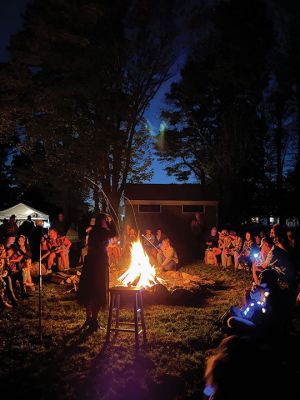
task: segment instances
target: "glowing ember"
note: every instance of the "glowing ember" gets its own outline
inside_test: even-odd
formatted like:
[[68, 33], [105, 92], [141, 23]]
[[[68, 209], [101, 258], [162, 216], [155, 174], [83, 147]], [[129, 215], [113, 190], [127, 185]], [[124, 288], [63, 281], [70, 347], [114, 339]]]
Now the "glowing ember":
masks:
[[131, 248], [131, 261], [128, 269], [123, 275], [118, 278], [121, 283], [125, 286], [150, 287], [158, 283], [163, 281], [157, 277], [156, 274], [155, 267], [150, 264], [149, 257], [145, 252], [139, 239], [137, 241], [132, 243]]

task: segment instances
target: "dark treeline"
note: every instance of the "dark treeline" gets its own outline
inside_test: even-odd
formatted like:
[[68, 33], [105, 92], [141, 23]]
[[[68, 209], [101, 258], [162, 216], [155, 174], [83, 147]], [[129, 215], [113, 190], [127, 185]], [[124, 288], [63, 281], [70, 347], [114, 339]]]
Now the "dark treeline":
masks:
[[300, 91], [299, 80], [300, 30], [296, 22], [300, 11], [298, 2], [240, 1], [218, 1], [207, 16], [211, 23], [210, 28], [205, 35], [200, 30], [198, 40], [191, 46], [186, 63], [181, 72], [181, 80], [173, 84], [167, 96], [167, 105], [163, 114], [170, 125], [163, 140], [157, 147], [159, 156], [170, 163], [166, 171], [183, 181], [193, 174], [200, 182], [213, 185], [221, 200], [223, 222], [239, 223], [248, 220], [252, 216], [266, 217], [276, 214], [283, 223], [287, 217], [299, 216], [298, 200], [299, 196], [299, 95]]
[[[221, 202], [221, 220], [234, 224], [248, 221], [251, 216], [279, 216], [283, 223], [287, 217], [299, 217], [300, 53], [300, 4], [296, 1], [239, 0], [190, 2], [160, 1], [138, 1], [36, 0], [27, 7], [22, 30], [11, 38], [10, 48], [11, 62], [1, 65], [0, 76], [1, 208], [18, 200], [28, 201], [37, 207], [54, 204], [61, 206], [70, 217], [76, 215], [88, 198], [92, 198], [95, 209], [101, 208], [101, 192], [83, 177], [88, 177], [101, 186], [115, 207], [119, 205], [126, 182], [145, 182], [152, 176], [151, 161], [154, 150], [167, 165], [166, 172], [183, 182], [191, 178], [214, 187]], [[161, 85], [170, 78], [173, 63], [184, 54], [188, 54], [179, 80], [171, 85], [161, 114], [168, 127], [154, 144], [144, 120], [144, 114]]]

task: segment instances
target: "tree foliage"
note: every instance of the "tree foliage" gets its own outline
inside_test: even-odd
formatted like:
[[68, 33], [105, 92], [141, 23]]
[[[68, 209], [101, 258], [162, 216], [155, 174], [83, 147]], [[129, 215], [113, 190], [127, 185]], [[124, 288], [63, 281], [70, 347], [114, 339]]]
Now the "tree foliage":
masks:
[[[38, 178], [55, 189], [60, 188], [62, 199], [73, 198], [78, 188], [78, 197], [85, 198], [90, 188], [84, 177], [88, 177], [101, 186], [117, 210], [126, 183], [129, 179], [133, 181], [145, 180], [151, 176], [150, 159], [148, 153], [151, 147], [143, 119], [144, 113], [160, 86], [169, 76], [169, 70], [173, 60], [172, 46], [174, 35], [171, 18], [165, 21], [167, 1], [159, 1], [156, 8], [152, 7], [150, 1], [75, 1], [37, 0], [28, 6], [25, 16], [23, 30], [12, 38], [10, 49], [14, 66], [20, 75], [17, 107], [18, 125], [22, 130], [20, 150], [29, 160], [36, 174], [30, 182], [36, 186]], [[99, 194], [97, 186], [93, 190], [95, 208], [99, 208]], [[24, 171], [19, 166], [20, 178], [23, 182], [26, 174], [29, 182], [28, 170]], [[70, 193], [70, 189], [75, 186], [75, 193]], [[57, 189], [52, 192], [57, 197]]]
[[[292, 114], [287, 104], [281, 104], [281, 123], [278, 119], [279, 107], [284, 92], [280, 84], [281, 98], [274, 82], [274, 60], [277, 38], [266, 2], [258, 0], [251, 2], [230, 1], [219, 1], [211, 15], [212, 28], [206, 38], [199, 40], [190, 50], [188, 59], [181, 72], [181, 80], [173, 85], [166, 98], [168, 106], [161, 115], [167, 120], [169, 128], [165, 134], [164, 144], [158, 143], [157, 150], [160, 157], [168, 162], [167, 172], [174, 175], [181, 180], [186, 180], [192, 176], [202, 183], [213, 185], [223, 205], [223, 219], [238, 222], [248, 220], [251, 215], [269, 215], [278, 211], [274, 203], [274, 195], [278, 194], [274, 188], [279, 181], [285, 167], [282, 159], [290, 144], [289, 135], [285, 134], [287, 119]], [[283, 124], [279, 140], [278, 131], [280, 123]], [[274, 108], [275, 96], [277, 107]]]

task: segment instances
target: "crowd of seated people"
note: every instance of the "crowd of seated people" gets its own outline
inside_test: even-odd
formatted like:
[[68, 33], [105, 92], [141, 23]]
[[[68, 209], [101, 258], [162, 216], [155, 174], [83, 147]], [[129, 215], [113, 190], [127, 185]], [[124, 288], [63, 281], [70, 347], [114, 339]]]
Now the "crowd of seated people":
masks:
[[240, 237], [235, 231], [224, 229], [218, 232], [216, 227], [212, 227], [211, 232], [206, 237], [205, 245], [206, 245], [205, 257], [204, 262], [207, 264], [220, 265], [225, 268], [233, 266], [234, 270], [237, 270], [243, 268], [251, 270], [251, 266], [254, 258], [255, 253], [259, 248], [253, 239], [251, 233], [247, 231], [244, 238]]
[[[295, 237], [292, 231], [285, 231], [280, 225], [276, 224], [271, 229], [268, 236], [262, 232], [255, 236], [256, 256], [252, 260], [252, 286], [246, 290], [241, 306], [231, 306], [225, 318], [229, 336], [223, 340], [213, 355], [209, 357], [206, 368], [204, 393], [205, 398], [218, 399], [238, 399], [293, 398], [295, 388], [291, 389], [286, 387], [287, 377], [283, 377], [284, 373], [291, 373], [285, 370], [281, 358], [286, 353], [279, 350], [279, 344], [286, 343], [287, 328], [296, 303], [297, 287], [296, 275], [299, 262]], [[263, 361], [264, 390], [258, 389], [252, 383], [252, 378], [260, 361]], [[244, 253], [248, 258], [251, 238], [247, 232], [244, 243], [240, 254]]]
[[120, 266], [121, 261], [124, 265], [129, 264], [131, 255], [131, 247], [132, 243], [140, 239], [141, 243], [146, 254], [148, 255], [150, 263], [158, 268], [165, 271], [170, 270], [176, 270], [179, 262], [177, 253], [171, 243], [170, 239], [164, 234], [160, 228], [156, 230], [155, 235], [151, 229], [146, 229], [144, 234], [142, 234], [129, 225], [126, 225], [122, 239], [117, 236], [110, 239], [107, 249], [109, 258], [109, 266], [114, 267]]
[[224, 229], [218, 232], [216, 227], [213, 227], [210, 232], [206, 237], [206, 249], [204, 262], [207, 264], [220, 265], [224, 268], [232, 267], [235, 271], [239, 269], [245, 269], [252, 273], [260, 272], [265, 268], [267, 264], [278, 262], [279, 259], [283, 259], [285, 263], [289, 262], [296, 265], [299, 261], [297, 258], [297, 244], [293, 232], [290, 230], [285, 231], [280, 225], [276, 224], [270, 229], [270, 235], [266, 235], [263, 229], [253, 237], [250, 231], [246, 231], [243, 239], [235, 231]]
[[34, 290], [35, 288], [32, 278], [38, 277], [39, 271], [39, 261], [41, 255], [42, 269], [45, 273], [51, 273], [54, 265], [58, 271], [65, 271], [69, 269], [69, 260], [68, 253], [71, 246], [71, 242], [66, 236], [66, 232], [61, 228], [61, 235], [52, 227], [47, 234], [43, 228], [43, 220], [36, 220], [34, 224], [29, 216], [18, 228], [16, 218], [13, 214], [8, 220], [4, 220], [0, 228], [0, 301], [2, 306], [9, 307], [16, 306], [19, 299], [26, 299], [29, 295], [28, 290]]

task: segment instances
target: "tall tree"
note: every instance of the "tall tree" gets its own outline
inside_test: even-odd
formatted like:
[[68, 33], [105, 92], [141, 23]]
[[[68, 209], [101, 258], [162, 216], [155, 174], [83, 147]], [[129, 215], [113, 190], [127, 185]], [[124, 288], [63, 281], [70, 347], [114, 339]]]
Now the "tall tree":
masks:
[[[287, 171], [289, 176], [288, 183], [290, 196], [289, 201], [289, 212], [293, 211], [293, 215], [298, 215], [298, 222], [300, 219], [300, 208], [298, 204], [300, 197], [300, 30], [299, 26], [300, 10], [300, 3], [296, 0], [289, 0], [285, 1], [277, 0], [272, 2], [270, 7], [274, 19], [276, 23], [277, 31], [278, 45], [273, 70], [278, 72], [278, 65], [281, 66], [281, 79], [284, 71], [285, 91], [288, 97], [287, 102], [289, 108], [293, 105], [292, 113], [290, 112], [286, 119], [292, 122], [292, 128], [289, 129], [290, 137], [292, 144], [291, 148], [297, 152], [292, 151], [294, 159], [294, 170]], [[288, 85], [288, 91], [286, 90]]]
[[180, 178], [186, 179], [192, 171], [200, 182], [213, 184], [217, 189], [223, 205], [223, 214], [233, 222], [239, 222], [247, 219], [252, 200], [262, 188], [263, 182], [264, 138], [266, 131], [265, 117], [261, 105], [264, 90], [268, 83], [268, 73], [267, 60], [269, 52], [274, 43], [272, 24], [267, 15], [266, 7], [263, 1], [242, 2], [233, 0], [231, 1], [219, 1], [212, 14], [212, 28], [208, 38], [199, 42], [191, 49], [189, 58], [181, 74], [181, 80], [173, 85], [166, 99], [170, 106], [162, 115], [168, 120], [170, 128], [165, 135], [165, 147], [159, 150], [160, 156], [173, 164], [167, 168], [168, 173], [175, 174]]
[[[150, 1], [106, 1], [36, 0], [27, 9], [24, 22], [24, 29], [12, 39], [10, 48], [14, 66], [22, 71], [23, 90], [18, 92], [18, 119], [25, 133], [20, 148], [34, 162], [37, 152], [43, 155], [43, 168], [52, 171], [63, 193], [61, 197], [71, 201], [70, 187], [75, 184], [80, 186], [83, 192], [89, 189], [85, 176], [90, 178], [100, 185], [117, 210], [127, 180], [143, 180], [151, 175], [149, 157], [140, 157], [151, 149], [143, 118], [144, 113], [162, 83], [169, 78], [169, 71], [173, 61], [173, 50], [174, 32], [172, 24], [173, 6], [167, 1], [159, 1], [155, 8]], [[99, 207], [98, 190], [95, 186], [93, 195], [95, 208]], [[49, 183], [53, 179], [48, 175]], [[41, 178], [46, 175], [41, 171]]]
[[292, 90], [288, 76], [287, 71], [284, 67], [278, 68], [280, 64], [277, 58], [276, 69], [273, 71], [277, 73], [270, 79], [269, 89], [265, 92], [264, 104], [268, 125], [268, 134], [266, 142], [270, 169], [270, 179], [274, 181], [273, 197], [277, 200], [271, 213], [279, 217], [280, 223], [284, 224], [287, 216], [287, 211], [291, 213], [291, 209], [287, 210], [286, 205], [286, 187], [285, 183], [286, 177], [295, 167], [295, 160], [297, 144], [295, 142], [295, 128], [296, 124], [295, 117], [295, 103], [292, 95], [291, 97]]

